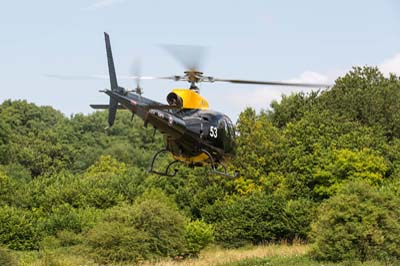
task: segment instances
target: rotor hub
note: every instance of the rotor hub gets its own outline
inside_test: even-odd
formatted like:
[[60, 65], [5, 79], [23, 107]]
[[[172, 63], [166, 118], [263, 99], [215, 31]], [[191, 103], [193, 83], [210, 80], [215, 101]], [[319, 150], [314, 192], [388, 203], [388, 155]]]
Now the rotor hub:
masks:
[[189, 70], [184, 72], [185, 74], [185, 76], [188, 82], [193, 83], [197, 83], [201, 81], [203, 76], [203, 72], [195, 70]]

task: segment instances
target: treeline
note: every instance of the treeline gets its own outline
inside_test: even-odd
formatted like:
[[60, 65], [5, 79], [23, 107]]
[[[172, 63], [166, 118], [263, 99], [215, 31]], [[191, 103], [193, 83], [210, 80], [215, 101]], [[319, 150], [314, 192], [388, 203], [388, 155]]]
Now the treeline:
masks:
[[[386, 79], [376, 68], [363, 67], [354, 69], [336, 82], [333, 88], [325, 91], [292, 94], [272, 103], [270, 109], [259, 113], [249, 108], [242, 112], [236, 125], [238, 149], [236, 158], [229, 163], [229, 169], [241, 171], [240, 177], [233, 179], [212, 175], [204, 168], [190, 169], [181, 166], [176, 177], [165, 177], [147, 174], [147, 169], [153, 153], [163, 147], [162, 136], [151, 128], [143, 128], [143, 122], [126, 112], [119, 112], [114, 126], [106, 131], [107, 112], [97, 112], [90, 115], [75, 114], [69, 118], [50, 107], [41, 107], [22, 101], [5, 101], [0, 106], [0, 244], [9, 249], [18, 250], [39, 250], [63, 247], [79, 247], [80, 252], [102, 263], [114, 261], [127, 261], [131, 262], [168, 256], [175, 257], [195, 256], [207, 245], [212, 242], [228, 247], [271, 242], [301, 240], [314, 243], [309, 255], [316, 259], [336, 261], [353, 259], [363, 261], [373, 259], [389, 261], [400, 259], [400, 181], [400, 79], [393, 75]], [[164, 166], [170, 158], [164, 157], [159, 167]]]

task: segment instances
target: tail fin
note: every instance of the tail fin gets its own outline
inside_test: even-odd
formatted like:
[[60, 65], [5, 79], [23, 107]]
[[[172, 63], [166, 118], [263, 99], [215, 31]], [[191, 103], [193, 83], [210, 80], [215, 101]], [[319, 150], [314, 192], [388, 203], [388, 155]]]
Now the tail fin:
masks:
[[[111, 89], [114, 92], [121, 92], [123, 89], [118, 86], [115, 68], [112, 53], [109, 35], [105, 32], [104, 32], [106, 48], [108, 65], [110, 81]], [[110, 128], [114, 123], [117, 109], [118, 105], [118, 101], [110, 96], [109, 108], [108, 123]]]

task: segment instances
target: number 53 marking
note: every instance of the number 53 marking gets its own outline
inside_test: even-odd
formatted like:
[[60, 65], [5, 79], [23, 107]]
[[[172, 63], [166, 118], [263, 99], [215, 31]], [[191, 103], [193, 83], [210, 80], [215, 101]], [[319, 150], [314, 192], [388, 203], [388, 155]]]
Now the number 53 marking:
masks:
[[210, 129], [210, 136], [213, 138], [217, 138], [218, 134], [217, 133], [217, 127], [211, 126]]

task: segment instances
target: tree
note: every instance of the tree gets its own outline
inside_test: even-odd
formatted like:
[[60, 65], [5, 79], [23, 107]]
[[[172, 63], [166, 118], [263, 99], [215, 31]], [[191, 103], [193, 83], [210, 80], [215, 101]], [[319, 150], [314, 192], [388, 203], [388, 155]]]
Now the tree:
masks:
[[317, 110], [328, 110], [352, 121], [358, 121], [364, 125], [373, 126], [377, 125], [383, 128], [389, 140], [400, 136], [400, 102], [397, 100], [400, 96], [400, 78], [392, 75], [388, 78], [384, 77], [377, 67], [354, 67], [353, 70], [337, 80], [335, 84], [330, 90], [324, 91], [318, 99]]
[[268, 176], [269, 173], [277, 169], [283, 159], [284, 153], [284, 140], [278, 129], [269, 121], [266, 113], [263, 112], [257, 116], [253, 109], [248, 108], [243, 112], [240, 115], [237, 125], [237, 131], [239, 135], [237, 139], [237, 151], [236, 158], [233, 163], [235, 167], [239, 170], [241, 177], [235, 181], [236, 191], [242, 194], [251, 193], [259, 189], [260, 182], [259, 182], [262, 177]]
[[268, 115], [272, 122], [275, 126], [281, 129], [285, 127], [290, 122], [294, 123], [302, 118], [306, 112], [310, 111], [315, 103], [317, 98], [319, 95], [319, 91], [313, 91], [308, 94], [302, 92], [292, 93], [290, 96], [282, 95], [280, 102], [273, 100], [270, 106], [272, 110], [268, 111]]

